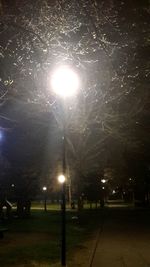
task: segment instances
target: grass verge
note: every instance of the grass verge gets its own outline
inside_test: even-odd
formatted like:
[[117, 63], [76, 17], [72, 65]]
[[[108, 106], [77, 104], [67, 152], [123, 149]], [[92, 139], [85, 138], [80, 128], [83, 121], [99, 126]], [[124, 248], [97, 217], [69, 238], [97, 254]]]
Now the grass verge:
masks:
[[[59, 210], [55, 211], [53, 210], [46, 212], [39, 210], [32, 210], [31, 218], [25, 219], [14, 219], [10, 222], [5, 222], [5, 226], [7, 226], [9, 230], [5, 236], [3, 240], [0, 240], [0, 266], [7, 267], [13, 266], [18, 267], [40, 267], [57, 266], [56, 263], [59, 262], [60, 257], [61, 235], [61, 215]], [[71, 219], [78, 214], [74, 211], [67, 211], [67, 217], [66, 221], [67, 231], [67, 256], [70, 260], [76, 250], [82, 248], [82, 242], [90, 238], [91, 233], [95, 230], [99, 223], [99, 219], [101, 216], [101, 212], [96, 211], [84, 210], [80, 215], [79, 220]]]

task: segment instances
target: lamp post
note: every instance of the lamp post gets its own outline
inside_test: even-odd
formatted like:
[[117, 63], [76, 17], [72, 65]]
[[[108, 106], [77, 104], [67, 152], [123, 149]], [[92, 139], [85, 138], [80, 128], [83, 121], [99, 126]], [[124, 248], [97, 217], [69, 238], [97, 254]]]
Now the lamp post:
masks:
[[58, 177], [58, 181], [62, 184], [62, 201], [61, 205], [62, 215], [62, 234], [61, 255], [61, 264], [62, 266], [66, 266], [66, 117], [65, 100], [66, 98], [71, 97], [76, 94], [77, 91], [79, 87], [79, 78], [76, 72], [70, 67], [66, 65], [62, 65], [64, 66], [60, 66], [57, 68], [52, 72], [51, 81], [51, 86], [53, 90], [56, 94], [62, 98], [63, 102], [63, 131], [62, 142], [63, 140], [62, 149], [62, 173], [63, 174]]
[[66, 199], [65, 195], [66, 189], [66, 178], [64, 174], [62, 174], [58, 176], [58, 180], [59, 182], [62, 186], [62, 192], [61, 190], [62, 198], [61, 206], [62, 218], [62, 223], [61, 228], [62, 226], [62, 231], [61, 242], [62, 240], [61, 249], [61, 264], [62, 266], [66, 266]]
[[44, 193], [44, 210], [46, 213], [47, 209], [47, 187], [46, 186], [42, 186], [44, 187], [42, 188]]

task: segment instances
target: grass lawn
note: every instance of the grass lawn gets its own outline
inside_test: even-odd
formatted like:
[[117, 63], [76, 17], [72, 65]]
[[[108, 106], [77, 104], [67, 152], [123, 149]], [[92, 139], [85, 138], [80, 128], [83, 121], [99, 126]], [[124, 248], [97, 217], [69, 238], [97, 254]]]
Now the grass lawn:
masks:
[[[14, 218], [9, 222], [5, 222], [5, 226], [10, 230], [5, 234], [4, 239], [0, 239], [0, 266], [5, 267], [15, 266], [16, 267], [45, 267], [52, 266], [60, 260], [61, 231], [61, 215], [59, 210], [55, 210], [53, 209], [46, 212], [36, 209], [32, 211], [31, 218], [25, 219]], [[96, 225], [99, 220], [96, 220], [101, 213], [93, 211], [86, 210], [82, 212], [81, 220], [80, 224], [78, 220], [72, 220], [72, 216], [76, 215], [76, 211], [71, 211], [67, 210], [67, 253], [70, 260], [75, 250], [81, 247], [82, 242], [89, 238], [93, 230], [95, 230]]]

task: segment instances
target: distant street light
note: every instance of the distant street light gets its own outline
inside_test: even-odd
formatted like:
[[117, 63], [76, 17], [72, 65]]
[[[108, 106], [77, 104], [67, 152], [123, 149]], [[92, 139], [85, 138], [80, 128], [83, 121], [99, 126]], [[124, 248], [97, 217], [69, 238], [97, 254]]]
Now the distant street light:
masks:
[[43, 191], [46, 191], [47, 189], [48, 188], [44, 186], [43, 189]]
[[66, 179], [64, 175], [62, 174], [58, 176], [58, 180], [60, 184], [63, 184], [64, 183]]
[[46, 213], [47, 209], [47, 187], [46, 186], [42, 186], [44, 187], [42, 188], [44, 193], [44, 210]]
[[[70, 66], [65, 65], [61, 66], [60, 66], [53, 71], [51, 77], [51, 84], [52, 90], [64, 100], [69, 97], [70, 97], [74, 96], [77, 92], [79, 88], [79, 84], [80, 84], [78, 75], [77, 74]], [[62, 139], [63, 143], [62, 150], [62, 168], [63, 174], [59, 176], [58, 180], [62, 185], [62, 203], [61, 207], [62, 211], [62, 237], [61, 256], [61, 262], [62, 266], [66, 266], [66, 195], [65, 197], [66, 191], [66, 178], [65, 180], [66, 174], [66, 114], [64, 109], [65, 107], [64, 106], [65, 102], [63, 102], [63, 134]]]
[[101, 181], [103, 184], [107, 182], [105, 181], [107, 180], [103, 179]]

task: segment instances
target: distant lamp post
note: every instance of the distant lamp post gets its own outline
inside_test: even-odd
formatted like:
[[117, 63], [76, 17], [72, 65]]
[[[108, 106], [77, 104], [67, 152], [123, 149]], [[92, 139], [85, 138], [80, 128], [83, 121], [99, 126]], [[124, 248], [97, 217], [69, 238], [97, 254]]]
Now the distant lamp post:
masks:
[[47, 187], [45, 185], [43, 188], [43, 191], [47, 191]]
[[107, 181], [105, 181], [107, 180], [103, 178], [102, 180], [101, 178], [101, 190], [102, 188], [101, 195], [102, 193], [101, 199], [102, 197], [101, 202], [101, 207], [104, 207], [105, 200], [106, 196], [105, 195], [106, 193], [105, 186], [104, 186]]
[[44, 210], [46, 213], [47, 209], [47, 187], [45, 186], [43, 186], [42, 191], [43, 189], [44, 197]]
[[61, 185], [62, 184], [64, 183], [66, 179], [64, 175], [62, 174], [58, 176], [58, 181]]
[[65, 197], [66, 191], [66, 178], [65, 180], [66, 174], [66, 120], [65, 103], [65, 99], [71, 97], [72, 97], [77, 93], [80, 84], [78, 75], [70, 66], [66, 65], [62, 65], [57, 68], [52, 72], [51, 79], [51, 86], [54, 93], [62, 98], [63, 110], [63, 134], [62, 139], [63, 143], [62, 150], [62, 168], [63, 174], [59, 176], [58, 180], [62, 185], [62, 203], [61, 207], [62, 211], [62, 236], [61, 255], [61, 264], [62, 266], [66, 266], [66, 195]]
[[107, 182], [105, 181], [107, 180], [103, 179], [101, 181], [103, 184]]

